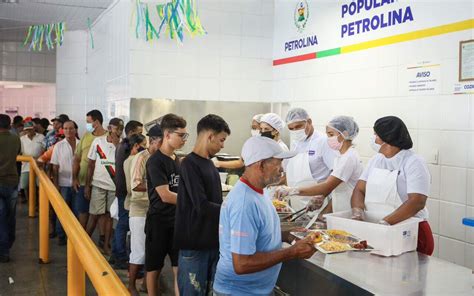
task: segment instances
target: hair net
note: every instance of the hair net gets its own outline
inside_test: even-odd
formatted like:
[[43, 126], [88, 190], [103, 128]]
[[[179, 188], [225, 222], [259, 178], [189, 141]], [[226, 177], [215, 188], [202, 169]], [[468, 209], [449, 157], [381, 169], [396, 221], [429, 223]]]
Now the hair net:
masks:
[[308, 120], [310, 118], [306, 110], [305, 110], [301, 108], [294, 108], [290, 110], [289, 110], [287, 115], [286, 118], [286, 123], [287, 125], [295, 122], [304, 121]]
[[406, 126], [403, 121], [399, 118], [394, 116], [388, 116], [379, 119], [375, 122], [374, 126], [374, 130], [381, 140], [393, 146], [403, 149], [410, 149], [414, 146], [408, 130]]
[[359, 132], [359, 128], [357, 123], [355, 122], [353, 117], [347, 116], [338, 116], [336, 117], [335, 117], [329, 122], [327, 126], [336, 130], [341, 133], [344, 137], [344, 138], [348, 140], [352, 140], [357, 136]]
[[261, 119], [264, 114], [257, 114], [253, 116], [252, 120], [254, 120], [258, 123], [262, 122], [261, 121]]
[[274, 113], [267, 113], [262, 116], [260, 122], [262, 123], [266, 123], [268, 124], [280, 133], [283, 129], [284, 127], [284, 123], [280, 116]]

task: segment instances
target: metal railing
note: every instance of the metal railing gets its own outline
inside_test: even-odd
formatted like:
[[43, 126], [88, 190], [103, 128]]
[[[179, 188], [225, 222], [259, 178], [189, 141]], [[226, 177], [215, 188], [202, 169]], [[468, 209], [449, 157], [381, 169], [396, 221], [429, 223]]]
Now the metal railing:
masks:
[[39, 259], [40, 263], [48, 263], [50, 259], [49, 256], [49, 206], [52, 205], [60, 222], [67, 235], [67, 295], [85, 295], [85, 274], [87, 274], [93, 285], [99, 295], [131, 295], [120, 279], [102, 255], [76, 218], [63, 198], [44, 171], [40, 169], [33, 158], [29, 156], [18, 156], [16, 161], [26, 162], [30, 162], [29, 183], [29, 217], [35, 217], [36, 207], [36, 176], [39, 181]]

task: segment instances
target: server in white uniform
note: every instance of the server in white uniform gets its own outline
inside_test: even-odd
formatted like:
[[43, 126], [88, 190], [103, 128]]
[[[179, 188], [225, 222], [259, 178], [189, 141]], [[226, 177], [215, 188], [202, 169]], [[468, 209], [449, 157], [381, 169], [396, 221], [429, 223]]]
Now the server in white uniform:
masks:
[[379, 223], [387, 225], [393, 225], [412, 217], [416, 217], [422, 219], [419, 225], [417, 251], [431, 256], [434, 249], [434, 241], [430, 226], [427, 221], [428, 217], [428, 211], [425, 206], [430, 190], [430, 175], [425, 161], [411, 150], [413, 143], [407, 128], [400, 118], [393, 116], [388, 116], [376, 120], [374, 127], [374, 134], [370, 144], [377, 153], [369, 162], [354, 190], [351, 201], [353, 219], [365, 220], [365, 210], [380, 219]]
[[289, 151], [288, 146], [282, 141], [281, 137], [281, 133], [285, 127], [285, 123], [283, 121], [280, 116], [274, 113], [265, 113], [260, 119], [260, 133], [261, 135], [272, 139], [276, 141], [284, 151]]
[[[287, 113], [286, 121], [290, 134], [291, 150], [299, 153], [296, 156], [284, 163], [286, 175], [287, 185], [291, 187], [300, 187], [312, 185], [316, 182], [323, 182], [328, 178], [333, 168], [334, 160], [337, 156], [338, 152], [330, 148], [327, 141], [327, 136], [315, 131], [312, 121], [306, 110], [299, 108], [293, 108]], [[310, 198], [303, 198], [291, 197], [291, 202], [294, 208], [298, 209], [306, 205]]]
[[[359, 133], [359, 127], [352, 117], [346, 116], [337, 116], [330, 121], [326, 126], [327, 142], [330, 148], [338, 152], [334, 161], [333, 170], [328, 178], [324, 181], [310, 186], [296, 187], [281, 187], [276, 195], [280, 198], [292, 195], [305, 196], [327, 196], [331, 193], [331, 200], [320, 215], [328, 213], [352, 210], [350, 202], [353, 190], [362, 173], [363, 169], [358, 153], [353, 146], [352, 142]], [[311, 209], [316, 209], [321, 207], [321, 198], [314, 198], [309, 207]]]

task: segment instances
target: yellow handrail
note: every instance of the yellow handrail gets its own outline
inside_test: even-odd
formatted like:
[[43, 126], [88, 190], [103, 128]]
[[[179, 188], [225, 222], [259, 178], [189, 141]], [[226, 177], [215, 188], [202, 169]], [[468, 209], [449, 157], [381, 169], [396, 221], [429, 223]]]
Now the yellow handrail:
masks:
[[85, 272], [87, 273], [92, 283], [99, 295], [131, 295], [120, 279], [99, 251], [72, 212], [54, 185], [43, 170], [38, 167], [35, 160], [29, 156], [18, 156], [16, 161], [26, 162], [30, 162], [29, 197], [29, 216], [34, 218], [36, 201], [35, 198], [35, 177], [37, 176], [39, 180], [39, 259], [41, 263], [49, 263], [49, 204], [51, 203], [68, 237], [67, 252], [67, 268], [68, 272], [67, 281], [67, 287], [68, 295], [85, 295]]

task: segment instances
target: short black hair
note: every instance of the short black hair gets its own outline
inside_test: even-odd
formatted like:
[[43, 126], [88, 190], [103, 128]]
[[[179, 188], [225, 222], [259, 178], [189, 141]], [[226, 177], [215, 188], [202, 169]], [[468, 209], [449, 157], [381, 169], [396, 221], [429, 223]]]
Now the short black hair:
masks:
[[130, 120], [125, 126], [125, 135], [127, 135], [131, 132], [135, 131], [138, 127], [143, 127], [143, 124], [141, 122], [133, 120]]
[[11, 124], [11, 120], [10, 116], [9, 116], [5, 114], [0, 114], [0, 128], [5, 129], [9, 129]]
[[98, 110], [95, 109], [90, 111], [85, 115], [91, 117], [93, 121], [99, 121], [100, 124], [103, 124], [103, 117], [102, 113]]
[[68, 122], [72, 122], [76, 130], [78, 129], [78, 126], [75, 121], [71, 120], [66, 120], [63, 124], [63, 126], [64, 128], [64, 124]]
[[41, 119], [36, 117], [37, 118], [33, 118], [32, 121], [36, 124], [41, 124]]
[[14, 117], [13, 122], [14, 125], [19, 125], [17, 124], [23, 123], [23, 117], [19, 115], [18, 115]]
[[50, 124], [50, 123], [49, 119], [45, 118], [41, 118], [40, 120], [40, 124], [42, 125], [44, 129], [47, 129]]
[[179, 128], [185, 128], [187, 124], [185, 119], [182, 117], [175, 114], [170, 113], [163, 116], [163, 117], [160, 125], [163, 131], [167, 130], [169, 131], [173, 131]]
[[217, 115], [213, 114], [209, 114], [205, 116], [198, 122], [197, 127], [197, 132], [198, 134], [204, 131], [212, 131], [215, 133], [226, 132], [229, 136], [231, 133], [230, 129], [226, 121], [221, 117]]

